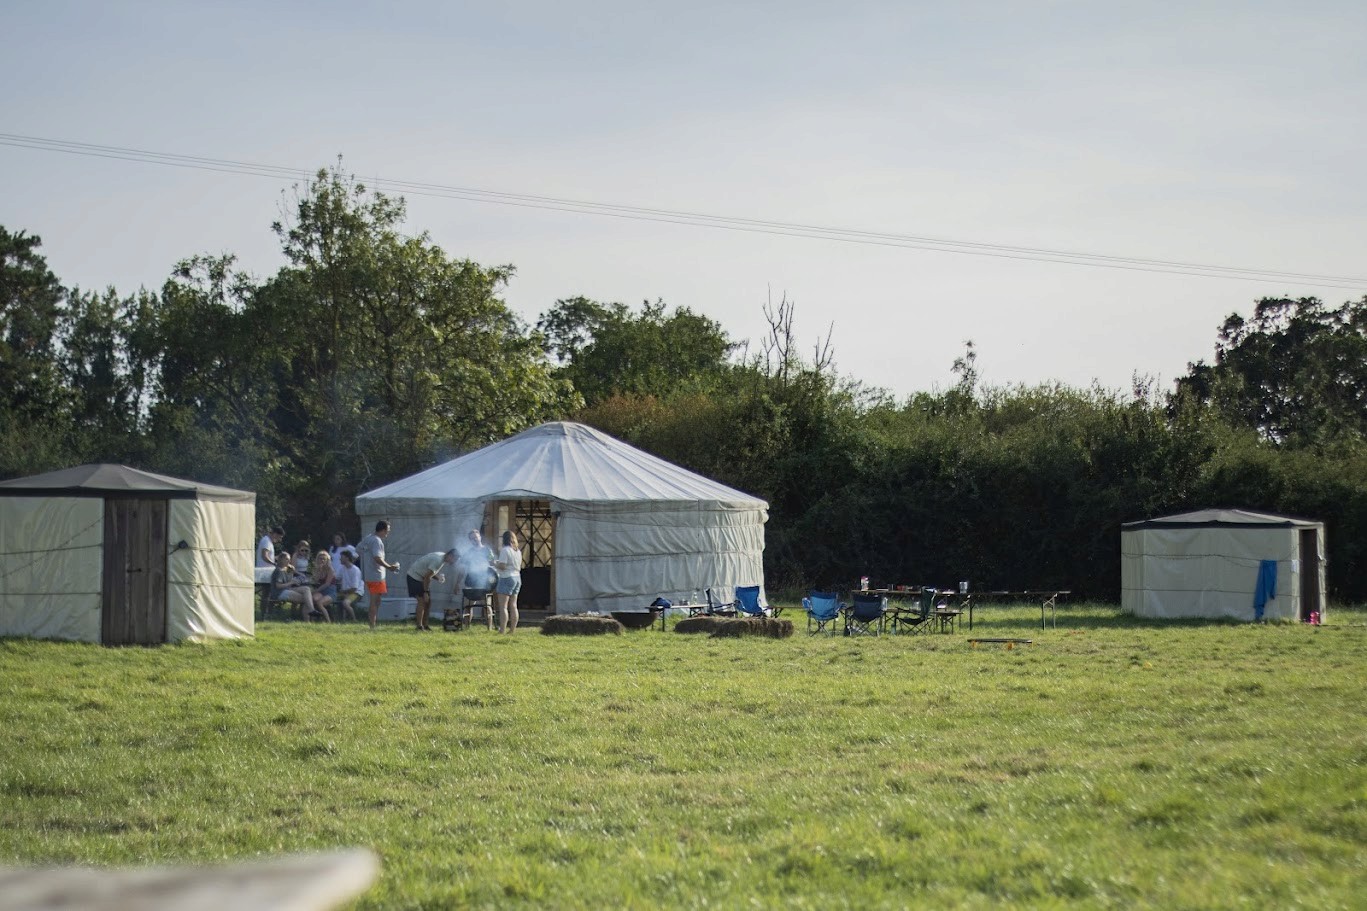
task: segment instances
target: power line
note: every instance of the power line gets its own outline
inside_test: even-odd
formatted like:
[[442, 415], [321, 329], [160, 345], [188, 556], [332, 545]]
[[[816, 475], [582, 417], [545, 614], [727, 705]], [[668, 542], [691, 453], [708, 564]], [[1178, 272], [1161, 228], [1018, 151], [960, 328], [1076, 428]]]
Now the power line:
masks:
[[[872, 231], [581, 200], [390, 178], [375, 178], [367, 182], [376, 189], [411, 195], [625, 219], [856, 244], [1155, 273], [1294, 284], [1354, 290], [1367, 286], [1367, 278], [1238, 267], [960, 240], [948, 238]], [[290, 181], [310, 180], [314, 170], [13, 134], [0, 133], [0, 145], [43, 151]]]

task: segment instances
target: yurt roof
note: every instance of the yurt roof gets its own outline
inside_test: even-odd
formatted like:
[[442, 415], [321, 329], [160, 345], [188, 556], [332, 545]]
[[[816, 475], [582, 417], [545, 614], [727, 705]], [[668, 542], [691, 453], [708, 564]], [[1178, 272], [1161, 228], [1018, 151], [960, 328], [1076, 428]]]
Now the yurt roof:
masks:
[[195, 499], [240, 502], [256, 502], [254, 493], [156, 474], [116, 464], [87, 464], [66, 469], [0, 482], [0, 496], [20, 497], [51, 496], [102, 498], [113, 497], [144, 497], [150, 499]]
[[721, 484], [645, 452], [586, 425], [552, 421], [358, 496], [358, 509], [367, 502], [392, 498], [461, 501], [496, 499], [546, 499], [568, 501], [704, 501], [767, 508], [764, 501]]
[[1228, 508], [1214, 508], [1127, 523], [1121, 527], [1125, 530], [1138, 530], [1156, 528], [1241, 527], [1247, 528], [1302, 527], [1319, 527], [1322, 523], [1307, 519], [1278, 514]]

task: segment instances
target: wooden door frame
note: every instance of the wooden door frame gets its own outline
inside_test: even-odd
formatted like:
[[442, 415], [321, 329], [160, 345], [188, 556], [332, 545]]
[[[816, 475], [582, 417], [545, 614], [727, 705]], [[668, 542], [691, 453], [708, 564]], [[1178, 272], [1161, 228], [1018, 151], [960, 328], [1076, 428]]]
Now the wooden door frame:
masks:
[[[106, 645], [161, 644], [166, 642], [169, 628], [169, 607], [168, 542], [171, 500], [164, 498], [134, 497], [106, 497], [104, 502], [101, 579], [101, 643]], [[159, 573], [160, 579], [146, 585], [150, 594], [160, 594], [160, 630], [147, 629], [142, 638], [128, 632], [138, 627], [135, 610], [148, 611], [149, 604], [132, 605], [134, 586], [130, 577], [133, 572], [144, 572], [153, 577]], [[144, 523], [136, 533], [125, 527], [128, 534], [117, 535], [119, 516], [131, 504], [141, 504], [152, 512], [161, 511], [161, 521]], [[131, 567], [133, 534], [147, 532], [146, 551], [146, 566], [135, 569]], [[124, 614], [118, 617], [120, 601]]]
[[[1313, 528], [1299, 528], [1297, 538], [1301, 578], [1299, 582], [1298, 600], [1300, 605], [1298, 620], [1308, 621], [1310, 613], [1321, 611], [1324, 598], [1321, 589], [1321, 562], [1319, 556], [1321, 537], [1321, 529]], [[1305, 545], [1308, 540], [1312, 546], [1308, 555]]]

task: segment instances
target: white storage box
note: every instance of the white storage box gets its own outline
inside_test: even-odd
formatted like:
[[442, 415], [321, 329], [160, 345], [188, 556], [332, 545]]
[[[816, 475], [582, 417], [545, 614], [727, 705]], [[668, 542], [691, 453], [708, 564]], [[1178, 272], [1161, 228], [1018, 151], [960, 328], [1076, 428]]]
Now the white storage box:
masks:
[[392, 598], [387, 596], [382, 599], [377, 616], [378, 620], [407, 620], [416, 617], [416, 599], [407, 597]]

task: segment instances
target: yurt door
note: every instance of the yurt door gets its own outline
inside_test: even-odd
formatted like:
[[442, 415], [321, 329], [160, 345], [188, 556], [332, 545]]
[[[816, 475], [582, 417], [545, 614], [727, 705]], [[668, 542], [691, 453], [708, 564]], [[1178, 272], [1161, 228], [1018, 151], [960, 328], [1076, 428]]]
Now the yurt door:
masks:
[[489, 542], [496, 552], [500, 548], [502, 531], [511, 530], [518, 535], [523, 556], [522, 587], [518, 600], [519, 606], [537, 610], [546, 610], [553, 604], [552, 577], [553, 573], [555, 518], [549, 501], [537, 500], [518, 500], [514, 501], [492, 501], [486, 505], [485, 526], [496, 531]]
[[168, 500], [106, 499], [104, 518], [102, 640], [105, 645], [153, 644], [166, 642]]

